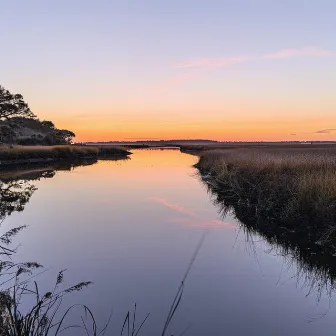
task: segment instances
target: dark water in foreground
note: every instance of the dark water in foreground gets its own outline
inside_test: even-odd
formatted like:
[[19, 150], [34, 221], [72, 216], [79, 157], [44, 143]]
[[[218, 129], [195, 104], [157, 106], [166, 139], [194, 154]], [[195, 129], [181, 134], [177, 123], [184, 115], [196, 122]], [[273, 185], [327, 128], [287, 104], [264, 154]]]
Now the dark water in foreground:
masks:
[[[140, 335], [160, 335], [171, 303], [192, 255], [202, 235], [207, 231], [207, 236], [188, 277], [182, 301], [169, 330], [177, 336], [190, 325], [186, 335], [334, 335], [336, 331], [336, 314], [334, 298], [323, 280], [297, 267], [296, 260], [289, 256], [279, 254], [275, 248], [256, 235], [248, 237], [234, 217], [229, 215], [223, 221], [192, 165], [196, 162], [196, 158], [175, 150], [154, 151], [150, 150], [136, 150], [129, 161], [100, 161], [93, 165], [78, 167], [71, 171], [57, 171], [53, 177], [26, 182], [37, 186], [23, 212], [14, 212], [4, 220], [0, 230], [4, 231], [15, 226], [25, 224], [30, 226], [14, 240], [22, 245], [15, 258], [22, 261], [31, 260], [40, 262], [49, 270], [37, 278], [42, 291], [50, 288], [59, 270], [66, 269], [66, 285], [87, 280], [93, 281], [94, 285], [65, 299], [63, 304], [86, 303], [97, 317], [98, 324], [102, 325], [106, 322], [112, 307], [114, 312], [107, 335], [120, 330], [126, 313], [136, 301], [138, 321], [151, 313]], [[66, 335], [85, 334], [73, 330]], [[25, 178], [32, 176], [28, 171]]]

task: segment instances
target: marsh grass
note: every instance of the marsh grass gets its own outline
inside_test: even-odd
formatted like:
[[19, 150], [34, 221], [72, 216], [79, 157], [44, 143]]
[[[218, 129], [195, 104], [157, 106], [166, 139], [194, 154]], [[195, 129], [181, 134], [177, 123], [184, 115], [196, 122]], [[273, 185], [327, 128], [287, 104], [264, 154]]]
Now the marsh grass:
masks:
[[[224, 219], [229, 212], [236, 217], [239, 229], [237, 235], [243, 235], [247, 250], [256, 256], [257, 247], [260, 242], [266, 241], [268, 245], [265, 250], [265, 244], [259, 245], [263, 249], [265, 253], [281, 257], [283, 261], [282, 269], [287, 268], [294, 272], [292, 276], [296, 278], [297, 286], [306, 290], [306, 294], [309, 295], [313, 292], [315, 293], [317, 302], [325, 295], [330, 298], [334, 295], [336, 288], [336, 274], [335, 251], [325, 246], [319, 244], [315, 244], [314, 235], [310, 235], [310, 227], [304, 227], [296, 229], [290, 229], [282, 225], [272, 225], [266, 221], [261, 221], [254, 207], [245, 203], [241, 203], [237, 202], [216, 186], [207, 175], [202, 175], [208, 191], [214, 204], [219, 210], [219, 212]], [[281, 270], [277, 284], [281, 282], [282, 270]]]
[[[41, 265], [34, 263], [27, 263], [19, 265], [15, 265], [14, 277], [14, 285], [10, 287], [6, 290], [1, 292], [0, 296], [1, 314], [0, 327], [2, 324], [3, 335], [9, 336], [34, 335], [41, 336], [52, 334], [57, 335], [63, 330], [71, 327], [76, 328], [85, 328], [85, 325], [76, 325], [64, 326], [64, 322], [65, 318], [68, 314], [76, 305], [71, 306], [64, 315], [56, 321], [57, 314], [64, 296], [69, 294], [75, 291], [79, 291], [90, 284], [90, 282], [82, 282], [63, 290], [59, 290], [59, 287], [63, 281], [63, 270], [58, 274], [54, 288], [50, 291], [40, 295], [36, 280], [32, 288], [30, 280], [31, 279], [20, 281], [20, 275], [26, 273], [31, 274], [33, 268], [40, 268]], [[34, 297], [35, 302], [29, 310], [23, 314], [19, 311], [22, 298], [29, 295]], [[85, 313], [90, 313], [89, 309], [85, 306], [79, 306], [84, 309]]]
[[245, 235], [247, 244], [253, 248], [254, 241], [261, 237], [269, 244], [268, 253], [283, 257], [284, 267], [292, 269], [297, 280], [297, 285], [307, 289], [307, 295], [313, 292], [317, 295], [317, 302], [321, 299], [323, 293], [331, 298], [336, 288], [336, 265], [335, 261], [336, 251], [336, 162], [335, 149], [311, 149], [307, 150], [297, 149], [262, 149], [239, 149], [227, 151], [219, 150], [204, 152], [196, 166], [199, 170], [199, 174], [219, 211], [223, 218], [229, 213], [233, 214], [240, 224], [239, 232]]
[[0, 162], [24, 160], [48, 159], [51, 160], [75, 160], [85, 158], [98, 158], [101, 156], [105, 157], [109, 156], [114, 157], [125, 157], [131, 153], [125, 149], [120, 147], [100, 147], [88, 146], [66, 145], [61, 145], [59, 146], [6, 146], [0, 147]]
[[219, 193], [228, 204], [244, 206], [249, 213], [253, 213], [258, 222], [271, 227], [281, 226], [291, 230], [295, 230], [310, 237], [316, 244], [327, 245], [335, 245], [336, 233], [336, 148], [303, 150], [294, 148], [290, 149], [251, 149], [217, 150], [203, 152], [197, 165], [202, 175], [212, 186], [213, 190]]
[[305, 150], [318, 150], [335, 149], [336, 145], [334, 144], [320, 144], [316, 143], [312, 144], [288, 143], [274, 143], [276, 144], [268, 143], [262, 143], [264, 142], [256, 143], [251, 142], [249, 143], [225, 143], [217, 142], [219, 143], [203, 144], [184, 144], [179, 146], [182, 151], [200, 153], [205, 151], [222, 150], [248, 149], [276, 150]]
[[[73, 304], [63, 313], [59, 312], [64, 297], [76, 291], [80, 291], [91, 284], [91, 282], [82, 282], [65, 289], [60, 289], [64, 279], [64, 270], [59, 272], [52, 290], [41, 295], [37, 282], [32, 280], [43, 271], [36, 275], [34, 271], [41, 269], [42, 265], [35, 262], [15, 263], [10, 258], [15, 251], [6, 247], [12, 242], [12, 238], [16, 236], [25, 226], [13, 229], [0, 236], [0, 270], [0, 336], [56, 336], [69, 329], [82, 329], [83, 335], [92, 336], [104, 336], [111, 321], [113, 310], [105, 325], [99, 329], [95, 317], [88, 306], [80, 304]], [[165, 336], [182, 300], [185, 284], [188, 276], [206, 236], [204, 233], [193, 254], [170, 308], [162, 330], [161, 336]], [[136, 303], [134, 309], [127, 312], [119, 335], [138, 336], [147, 320], [150, 314], [138, 322], [137, 309]], [[35, 301], [23, 312], [21, 308], [22, 299], [28, 296], [32, 297]], [[75, 308], [80, 315], [79, 321], [75, 322], [71, 314]], [[184, 334], [191, 327], [189, 326], [180, 335]], [[66, 321], [71, 319], [70, 324]], [[7, 260], [2, 259], [7, 256]]]
[[13, 160], [36, 159], [63, 159], [76, 158], [87, 157], [91, 156], [94, 157], [98, 155], [99, 151], [97, 148], [93, 147], [77, 146], [66, 145], [62, 146], [22, 146], [4, 147], [0, 147], [0, 161], [5, 160]]

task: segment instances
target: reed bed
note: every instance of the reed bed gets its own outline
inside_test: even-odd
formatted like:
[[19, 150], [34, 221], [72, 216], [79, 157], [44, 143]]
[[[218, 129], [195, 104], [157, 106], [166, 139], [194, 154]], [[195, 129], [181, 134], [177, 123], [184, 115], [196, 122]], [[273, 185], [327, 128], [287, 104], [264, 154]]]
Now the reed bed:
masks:
[[203, 152], [197, 165], [203, 177], [212, 185], [214, 190], [222, 195], [226, 202], [232, 205], [238, 203], [249, 211], [253, 210], [259, 222], [270, 227], [277, 225], [293, 230], [298, 230], [304, 234], [304, 230], [318, 244], [336, 244], [336, 148], [316, 148], [312, 149], [290, 148], [260, 148], [254, 149], [218, 150]]
[[98, 149], [93, 147], [75, 146], [66, 145], [64, 146], [24, 146], [2, 147], [0, 149], [0, 160], [9, 160], [32, 159], [44, 159], [51, 158], [55, 159], [62, 158], [73, 158], [89, 156], [98, 156]]
[[59, 146], [6, 146], [0, 147], [0, 162], [26, 160], [39, 160], [47, 159], [58, 160], [65, 159], [96, 158], [100, 156], [126, 156], [132, 153], [120, 147], [104, 147], [104, 148], [89, 146], [63, 145]]

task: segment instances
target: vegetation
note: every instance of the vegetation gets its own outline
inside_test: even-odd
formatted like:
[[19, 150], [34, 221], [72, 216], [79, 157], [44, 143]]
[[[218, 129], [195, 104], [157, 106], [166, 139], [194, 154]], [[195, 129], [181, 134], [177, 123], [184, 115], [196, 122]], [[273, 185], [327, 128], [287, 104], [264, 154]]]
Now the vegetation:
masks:
[[184, 144], [180, 146], [181, 151], [192, 154], [199, 154], [205, 151], [216, 150], [224, 150], [247, 149], [301, 149], [325, 149], [329, 148], [330, 149], [335, 148], [336, 143], [334, 144], [322, 144], [317, 142], [304, 144], [291, 142], [269, 143], [260, 142], [260, 143], [247, 142], [247, 143], [232, 142], [230, 143], [223, 143], [201, 144]]
[[336, 289], [336, 271], [335, 254], [332, 248], [316, 244], [314, 239], [311, 239], [308, 226], [292, 230], [280, 225], [272, 225], [266, 220], [262, 221], [255, 208], [246, 203], [239, 203], [229, 195], [226, 190], [220, 188], [213, 178], [201, 172], [200, 176], [206, 186], [208, 191], [215, 206], [219, 208], [219, 212], [224, 219], [228, 213], [232, 213], [238, 220], [239, 230], [239, 234], [245, 235], [246, 249], [256, 254], [256, 245], [260, 242], [267, 241], [268, 245], [267, 249], [267, 253], [280, 256], [284, 262], [284, 268], [293, 269], [298, 283], [308, 290], [307, 295], [314, 289], [317, 295], [317, 302], [321, 299], [323, 293], [330, 297]]
[[15, 117], [34, 118], [36, 117], [31, 111], [27, 103], [24, 102], [22, 95], [18, 94], [12, 94], [7, 90], [4, 87], [0, 86], [0, 121], [7, 120]]
[[[92, 335], [102, 335], [106, 329], [104, 328], [98, 332], [94, 318], [89, 308], [83, 305], [73, 305], [62, 315], [58, 313], [63, 297], [75, 291], [79, 291], [90, 284], [90, 282], [82, 282], [64, 289], [61, 289], [64, 277], [64, 271], [60, 271], [53, 287], [45, 293], [40, 293], [37, 282], [32, 280], [37, 274], [35, 273], [43, 268], [41, 264], [34, 262], [22, 262], [17, 263], [13, 261], [14, 250], [9, 248], [12, 240], [25, 226], [21, 226], [12, 229], [0, 235], [0, 336], [36, 336], [57, 335], [65, 329], [72, 328], [82, 328], [86, 334], [86, 328], [92, 328]], [[36, 189], [35, 185], [31, 183], [31, 179], [27, 180], [22, 178], [17, 180], [16, 178], [5, 182], [0, 181], [0, 198], [1, 200], [0, 227], [5, 217], [16, 211], [23, 211], [25, 206]], [[75, 308], [83, 309], [82, 322], [78, 324], [65, 325], [65, 317]], [[51, 177], [49, 168], [34, 173], [33, 179], [38, 179], [42, 177]], [[22, 307], [23, 299], [27, 297], [33, 297], [34, 299], [28, 307], [26, 303], [24, 310]], [[48, 172], [47, 176], [44, 172]]]
[[22, 146], [0, 147], [0, 161], [11, 160], [40, 159], [69, 159], [87, 157], [97, 157], [99, 152], [98, 148], [93, 147], [77, 146], [66, 145], [64, 146]]
[[[116, 157], [121, 157], [132, 154], [132, 153], [128, 151], [124, 148], [120, 147], [106, 146], [100, 146], [102, 147], [98, 147], [98, 151], [99, 157], [107, 157], [111, 156]], [[91, 146], [86, 146], [86, 148], [89, 148]]]
[[70, 144], [75, 136], [73, 132], [66, 130], [61, 130], [54, 127], [52, 122], [48, 121], [40, 121], [36, 118], [32, 119], [15, 117], [5, 121], [0, 121], [0, 142], [7, 144], [32, 145], [59, 145]]
[[33, 162], [45, 160], [70, 160], [86, 158], [112, 157], [125, 157], [131, 153], [125, 149], [113, 147], [101, 148], [90, 146], [63, 145], [61, 146], [6, 146], [0, 147], [0, 163], [4, 164], [7, 162], [13, 163], [22, 161]]
[[20, 94], [12, 94], [0, 85], [0, 141], [3, 145], [0, 149], [0, 163], [19, 162], [25, 161], [30, 162], [45, 160], [77, 159], [90, 157], [94, 158], [103, 157], [125, 157], [131, 153], [124, 148], [113, 146], [72, 146], [71, 144], [75, 135], [72, 131], [61, 129], [57, 129], [52, 121], [40, 121], [30, 109], [28, 105]]
[[[12, 250], [7, 247], [11, 242], [13, 237], [17, 235], [25, 226], [21, 226], [10, 230], [0, 236], [0, 316], [0, 336], [44, 336], [52, 334], [57, 335], [67, 327], [63, 326], [64, 319], [72, 308], [79, 306], [83, 309], [86, 317], [88, 313], [93, 316], [89, 309], [85, 306], [81, 305], [74, 305], [69, 308], [63, 316], [59, 317], [57, 314], [64, 296], [69, 294], [75, 291], [79, 291], [90, 284], [90, 282], [82, 282], [63, 290], [59, 288], [63, 281], [64, 271], [60, 271], [57, 277], [56, 282], [52, 289], [41, 295], [36, 281], [32, 281], [34, 271], [42, 268], [42, 265], [35, 262], [16, 263], [12, 261], [12, 256], [15, 251]], [[23, 314], [21, 307], [23, 297], [34, 295], [35, 301]], [[17, 211], [22, 211], [24, 204], [21, 209], [14, 209]], [[67, 328], [76, 326], [72, 325]], [[94, 319], [92, 321], [94, 327]]]
[[336, 147], [331, 148], [307, 149], [286, 148], [243, 149], [227, 150], [216, 150], [203, 152], [197, 165], [204, 179], [211, 187], [213, 191], [221, 195], [221, 199], [229, 207], [238, 207], [248, 214], [252, 214], [257, 224], [271, 231], [280, 228], [285, 231], [289, 230], [307, 243], [323, 246], [336, 252]]
[[35, 145], [59, 145], [70, 144], [75, 135], [72, 131], [60, 129], [57, 129], [51, 121], [40, 121], [34, 113], [30, 109], [27, 103], [23, 100], [23, 96], [19, 94], [13, 94], [8, 91], [4, 87], [0, 86], [0, 142], [6, 144]]
[[[36, 262], [21, 262], [15, 264], [13, 255], [15, 251], [9, 248], [12, 240], [26, 226], [19, 226], [0, 235], [0, 336], [35, 336], [60, 335], [64, 330], [80, 329], [83, 335], [102, 336], [106, 334], [112, 315], [107, 320], [106, 324], [99, 327], [95, 320], [95, 316], [87, 306], [79, 304], [73, 304], [68, 307], [62, 307], [62, 301], [65, 296], [81, 290], [91, 284], [91, 282], [81, 282], [64, 289], [64, 270], [58, 273], [55, 283], [51, 285], [51, 289], [42, 293], [35, 279], [39, 274], [44, 272], [42, 265]], [[17, 211], [23, 211], [33, 194], [37, 189], [32, 181], [42, 178], [51, 178], [56, 174], [52, 166], [44, 168], [13, 170], [12, 178], [8, 171], [4, 178], [0, 175], [0, 227], [6, 217]], [[164, 324], [161, 336], [168, 335], [168, 330], [181, 301], [186, 280], [193, 264], [204, 240], [204, 234], [194, 253], [175, 296]], [[127, 311], [123, 324], [120, 324], [121, 335], [130, 335], [135, 336], [140, 335], [148, 318], [149, 314], [142, 320], [137, 317], [137, 306], [135, 305], [133, 310]], [[72, 169], [73, 165], [61, 165], [60, 169]]]

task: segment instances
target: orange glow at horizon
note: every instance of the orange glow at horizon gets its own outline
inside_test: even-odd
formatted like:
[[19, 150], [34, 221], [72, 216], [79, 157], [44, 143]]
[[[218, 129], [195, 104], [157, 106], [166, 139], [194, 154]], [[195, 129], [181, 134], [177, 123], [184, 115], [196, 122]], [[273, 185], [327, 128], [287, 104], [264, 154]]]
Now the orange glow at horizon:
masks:
[[55, 123], [58, 128], [63, 128], [73, 130], [76, 135], [75, 141], [81, 142], [90, 141], [113, 141], [160, 140], [183, 139], [208, 139], [220, 141], [277, 141], [312, 140], [336, 140], [336, 132], [332, 129], [324, 133], [315, 133], [321, 130], [328, 130], [330, 122], [324, 122], [324, 119], [315, 118], [305, 121], [295, 120], [253, 121], [248, 120], [226, 122], [224, 121], [186, 123], [170, 122], [163, 123], [150, 121], [147, 124], [143, 121], [136, 124], [136, 121], [123, 123], [115, 121], [98, 122], [80, 121], [76, 119], [58, 120], [55, 118]]
[[[193, 104], [189, 101], [181, 102], [181, 106], [170, 103], [165, 109], [161, 108], [155, 109], [160, 104], [149, 105], [139, 102], [140, 107], [136, 108], [135, 103], [128, 105], [117, 104], [110, 107], [107, 101], [105, 106], [97, 106], [98, 110], [89, 104], [82, 108], [78, 107], [67, 109], [62, 104], [52, 107], [45, 105], [34, 106], [34, 110], [41, 120], [52, 120], [58, 128], [73, 130], [76, 135], [75, 141], [79, 142], [92, 141], [121, 141], [154, 140], [191, 139], [208, 139], [220, 141], [285, 141], [308, 140], [336, 140], [336, 116], [333, 109], [332, 101], [325, 101], [320, 104], [316, 97], [310, 101], [274, 101], [268, 98], [264, 102], [232, 98], [225, 103], [221, 101], [213, 101], [207, 104], [204, 100], [199, 104]], [[329, 130], [325, 133], [319, 132], [322, 130]], [[66, 113], [58, 113], [58, 111], [66, 111]], [[43, 115], [37, 111], [44, 111]], [[323, 113], [318, 112], [323, 108]]]

